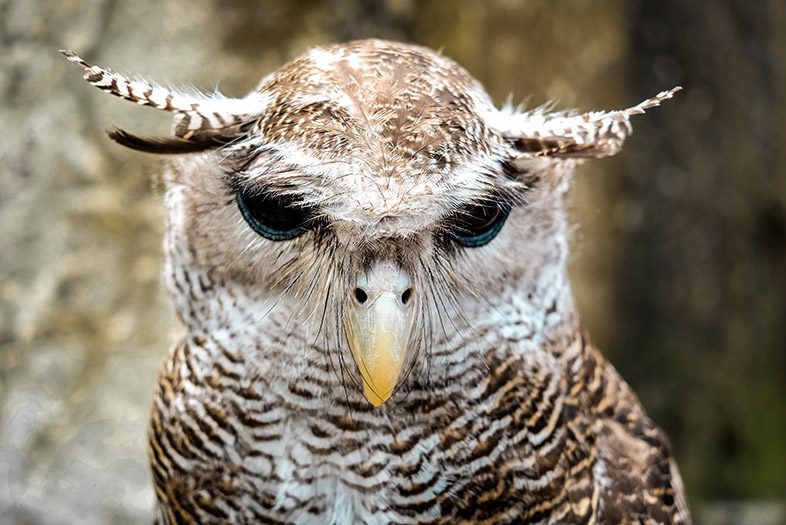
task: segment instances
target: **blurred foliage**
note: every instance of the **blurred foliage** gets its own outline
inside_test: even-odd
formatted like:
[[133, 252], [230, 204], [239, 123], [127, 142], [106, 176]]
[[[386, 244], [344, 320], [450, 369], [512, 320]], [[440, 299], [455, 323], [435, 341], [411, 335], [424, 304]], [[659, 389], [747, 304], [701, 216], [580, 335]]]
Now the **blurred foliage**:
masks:
[[[58, 47], [74, 48], [92, 61], [168, 83], [191, 84], [240, 96], [264, 75], [313, 45], [364, 37], [401, 39], [444, 50], [482, 81], [497, 102], [526, 100], [531, 107], [555, 99], [559, 108], [621, 108], [678, 83], [686, 88], [674, 101], [634, 122], [636, 131], [622, 155], [580, 167], [570, 202], [576, 229], [572, 272], [579, 305], [589, 332], [637, 392], [652, 416], [670, 434], [698, 518], [710, 524], [785, 520], [782, 501], [786, 498], [786, 147], [786, 3], [779, 0], [705, 2], [697, 0], [444, 1], [440, 0], [218, 1], [0, 0], [0, 341], [0, 520], [18, 523], [147, 522], [153, 498], [146, 471], [145, 432], [150, 394], [158, 365], [179, 330], [158, 278], [163, 220], [159, 193], [152, 189], [157, 160], [120, 149], [107, 141], [102, 131], [114, 122], [147, 133], [166, 133], [168, 118], [119, 102], [81, 83], [79, 72], [55, 54]], [[702, 501], [773, 499], [774, 506], [732, 507], [702, 505]]]
[[642, 1], [632, 13], [632, 55], [636, 57], [631, 84], [637, 90], [656, 85], [682, 84], [687, 88], [677, 111], [662, 111], [643, 121], [629, 147], [629, 171], [637, 175], [625, 178], [625, 193], [642, 211], [641, 225], [625, 239], [617, 286], [619, 308], [615, 317], [625, 328], [618, 339], [617, 363], [649, 408], [652, 416], [668, 428], [682, 462], [685, 480], [694, 498], [784, 497], [786, 493], [786, 150], [776, 145], [786, 143], [786, 4], [779, 1], [760, 2], [753, 11], [745, 1], [723, 1], [708, 9], [701, 2], [665, 1], [656, 5]]

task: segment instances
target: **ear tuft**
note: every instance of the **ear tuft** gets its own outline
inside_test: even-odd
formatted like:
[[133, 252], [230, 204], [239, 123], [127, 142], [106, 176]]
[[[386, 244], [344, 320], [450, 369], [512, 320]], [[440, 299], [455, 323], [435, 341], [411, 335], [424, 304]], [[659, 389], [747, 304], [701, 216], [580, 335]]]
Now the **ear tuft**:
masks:
[[669, 99], [682, 88], [678, 87], [665, 91], [634, 106], [623, 110], [591, 112], [582, 114], [573, 114], [561, 112], [528, 112], [506, 116], [499, 121], [505, 124], [505, 128], [496, 130], [510, 140], [518, 151], [522, 154], [522, 161], [528, 158], [547, 157], [561, 159], [572, 159], [595, 158], [610, 156], [619, 152], [625, 140], [632, 132], [630, 116], [642, 114], [648, 109], [659, 106], [662, 101]]
[[187, 140], [176, 137], [144, 137], [132, 134], [120, 128], [114, 127], [107, 131], [109, 138], [121, 145], [139, 151], [156, 154], [179, 154], [196, 153], [216, 149], [225, 145], [229, 142], [219, 135], [211, 136], [200, 135]]
[[137, 77], [130, 77], [102, 67], [92, 65], [70, 50], [60, 50], [62, 54], [71, 62], [80, 66], [84, 71], [83, 78], [92, 85], [106, 92], [137, 104], [150, 106], [176, 115], [175, 138], [139, 137], [116, 127], [108, 132], [111, 139], [130, 148], [151, 153], [173, 154], [198, 152], [218, 148], [245, 136], [252, 124], [263, 114], [269, 103], [269, 98], [265, 93], [253, 92], [246, 97], [238, 99], [228, 98], [216, 93], [212, 95], [188, 93], [153, 83]]

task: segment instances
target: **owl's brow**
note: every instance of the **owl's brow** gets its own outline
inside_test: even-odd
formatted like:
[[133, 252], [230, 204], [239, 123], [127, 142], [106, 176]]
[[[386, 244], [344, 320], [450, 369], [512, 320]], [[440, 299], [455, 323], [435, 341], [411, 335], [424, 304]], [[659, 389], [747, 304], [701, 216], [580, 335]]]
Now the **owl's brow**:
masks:
[[[270, 142], [258, 136], [252, 135], [225, 147], [218, 162], [221, 168], [230, 175], [245, 178], [250, 184], [255, 182], [278, 177], [314, 179], [309, 173], [315, 170], [333, 166], [352, 164], [349, 160], [341, 158], [329, 159], [322, 159], [309, 157], [308, 161], [302, 160], [298, 162], [297, 155], [293, 155], [289, 148], [293, 145]], [[301, 146], [295, 145], [295, 151], [299, 152]]]
[[256, 197], [264, 195], [279, 197], [284, 197], [295, 205], [301, 205], [310, 209], [314, 208], [313, 213], [318, 213], [318, 206], [309, 203], [309, 194], [296, 186], [281, 184], [253, 182], [237, 176], [233, 176], [230, 172], [224, 179], [229, 191], [233, 193], [240, 192], [250, 197]]
[[479, 190], [471, 197], [457, 203], [448, 214], [449, 215], [465, 206], [494, 204], [511, 209], [527, 203], [527, 196], [533, 189], [533, 181], [527, 176], [520, 173], [512, 174], [508, 169], [506, 160], [499, 163], [498, 170], [494, 172], [494, 176], [489, 178], [491, 182], [486, 187]]

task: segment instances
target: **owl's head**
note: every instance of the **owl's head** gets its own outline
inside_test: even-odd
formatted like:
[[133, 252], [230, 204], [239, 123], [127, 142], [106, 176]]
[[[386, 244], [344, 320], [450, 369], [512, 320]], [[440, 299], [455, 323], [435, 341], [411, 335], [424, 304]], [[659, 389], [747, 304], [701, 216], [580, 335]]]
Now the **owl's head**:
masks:
[[[72, 53], [65, 56], [85, 69], [85, 80], [114, 95], [176, 114], [174, 137], [140, 137], [116, 128], [109, 133], [112, 140], [141, 151], [178, 155], [167, 177], [169, 210], [169, 264], [196, 281], [202, 278], [240, 291], [247, 301], [279, 305], [296, 315], [292, 330], [315, 329], [325, 337], [324, 352], [347, 352], [356, 366], [347, 367], [373, 406], [383, 404], [425, 357], [435, 335], [451, 317], [479, 314], [509, 287], [532, 277], [545, 264], [564, 256], [559, 203], [573, 164], [579, 159], [615, 155], [630, 132], [629, 117], [672, 97], [674, 88], [627, 110], [581, 114], [496, 109], [481, 85], [456, 63], [426, 48], [374, 39], [313, 49], [264, 78], [256, 89], [241, 99], [187, 94], [90, 65]], [[198, 298], [175, 287], [186, 321], [211, 308], [193, 308]]]

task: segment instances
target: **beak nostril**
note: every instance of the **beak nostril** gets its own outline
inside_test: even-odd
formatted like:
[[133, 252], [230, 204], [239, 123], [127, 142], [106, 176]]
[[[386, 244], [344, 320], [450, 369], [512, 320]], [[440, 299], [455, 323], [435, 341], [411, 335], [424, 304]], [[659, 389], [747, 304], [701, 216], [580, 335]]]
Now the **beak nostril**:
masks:
[[406, 304], [410, 301], [413, 291], [412, 293], [412, 288], [409, 288], [403, 292], [401, 296], [401, 300], [403, 305], [408, 305]]
[[368, 296], [364, 290], [360, 288], [356, 288], [354, 292], [355, 297], [357, 301], [359, 304], [363, 304], [368, 300]]

